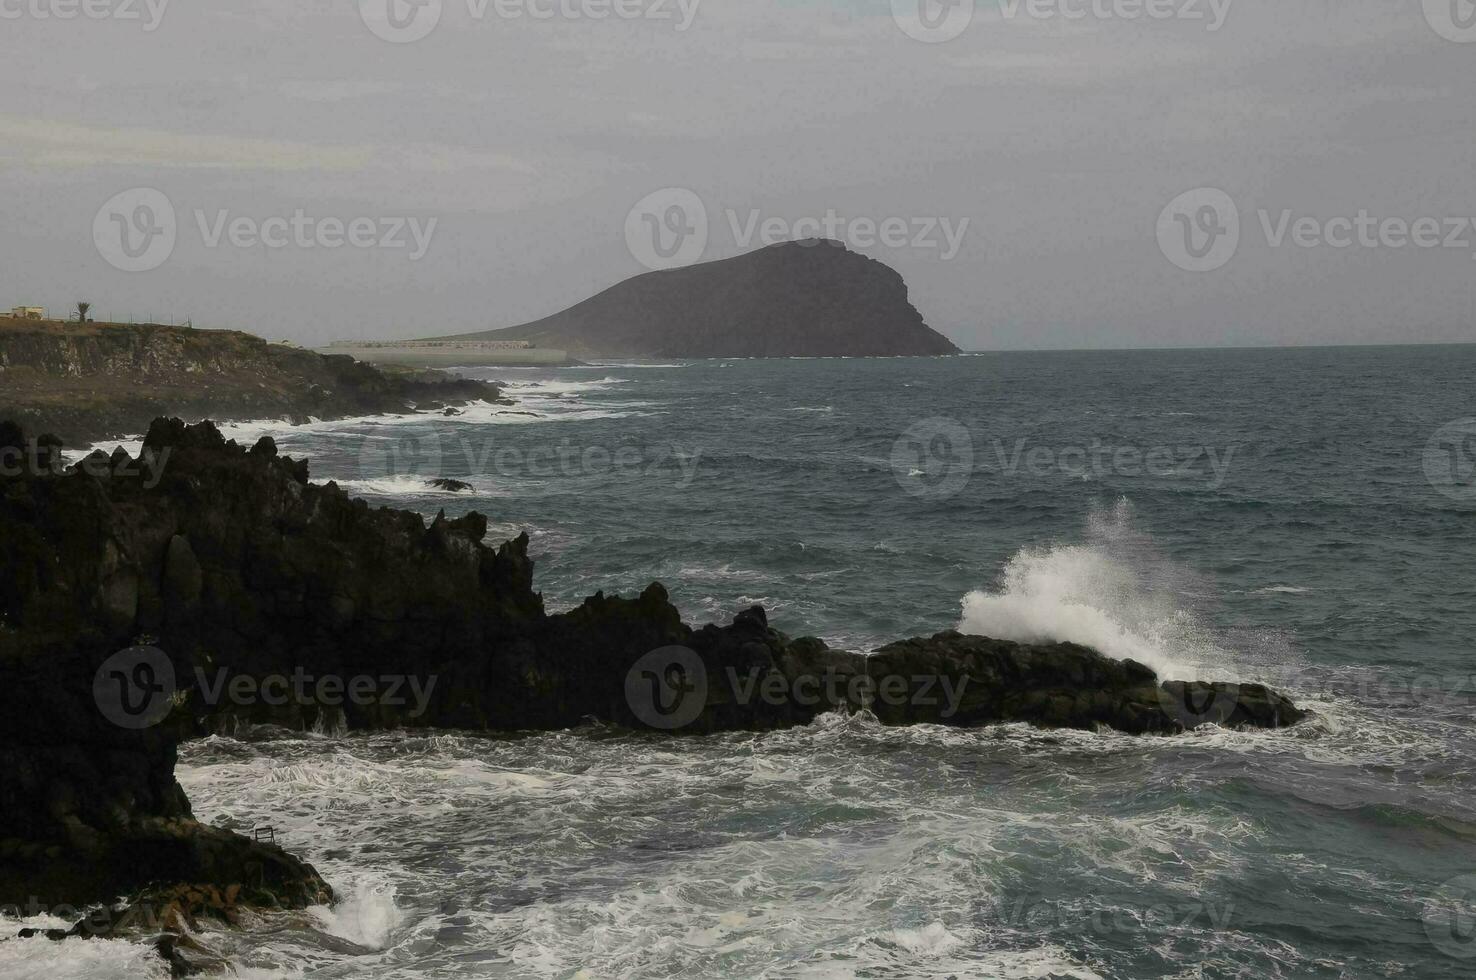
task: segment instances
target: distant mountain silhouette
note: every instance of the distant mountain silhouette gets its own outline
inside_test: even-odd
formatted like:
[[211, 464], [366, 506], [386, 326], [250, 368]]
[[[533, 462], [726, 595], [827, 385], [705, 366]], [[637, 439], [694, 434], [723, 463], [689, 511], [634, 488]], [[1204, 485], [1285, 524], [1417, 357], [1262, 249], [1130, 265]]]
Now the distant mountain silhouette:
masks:
[[729, 357], [942, 355], [956, 353], [959, 348], [927, 325], [908, 299], [907, 285], [894, 269], [826, 239], [777, 244], [738, 257], [633, 277], [553, 316], [519, 326], [440, 339], [473, 340], [527, 340], [540, 347], [562, 349], [577, 357]]

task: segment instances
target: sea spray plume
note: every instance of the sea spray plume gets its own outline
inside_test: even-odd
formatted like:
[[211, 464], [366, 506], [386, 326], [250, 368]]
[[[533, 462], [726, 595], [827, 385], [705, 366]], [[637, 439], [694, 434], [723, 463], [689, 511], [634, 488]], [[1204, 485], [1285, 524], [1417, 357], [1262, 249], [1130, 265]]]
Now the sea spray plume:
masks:
[[[632, 600], [597, 594], [569, 613], [548, 615], [534, 587], [526, 535], [494, 549], [484, 544], [489, 524], [475, 512], [454, 520], [372, 508], [334, 484], [311, 484], [306, 461], [283, 458], [267, 437], [250, 449], [224, 440], [215, 427], [161, 419], [150, 429], [143, 451], [176, 450], [162, 483], [151, 489], [115, 480], [35, 479], [23, 488], [56, 511], [37, 544], [42, 554], [66, 543], [54, 524], [78, 525], [75, 510], [94, 524], [116, 523], [118, 540], [130, 542], [122, 569], [90, 553], [71, 563], [79, 603], [99, 591], [110, 600], [101, 607], [81, 604], [70, 621], [97, 620], [112, 654], [147, 630], [190, 677], [200, 663], [257, 680], [306, 672], [318, 678], [399, 675], [407, 663], [437, 680], [424, 705], [403, 711], [383, 698], [370, 705], [274, 704], [263, 698], [195, 698], [195, 722], [208, 731], [222, 714], [297, 727], [313, 726], [325, 708], [342, 708], [348, 729], [406, 726], [515, 730], [575, 726], [588, 716], [650, 728], [629, 695], [629, 672], [645, 653], [675, 645], [695, 651], [709, 680], [736, 676], [738, 683], [713, 686], [697, 705], [690, 730], [755, 729], [807, 723], [842, 700], [859, 708], [869, 704], [890, 723], [940, 722], [964, 726], [1022, 719], [1054, 727], [1109, 725], [1133, 732], [1176, 731], [1187, 726], [1164, 715], [1154, 669], [1122, 670], [1135, 651], [1154, 649], [1155, 635], [1127, 628], [1101, 638], [1113, 659], [1084, 644], [957, 641], [957, 634], [904, 641], [870, 656], [834, 649], [813, 638], [793, 640], [770, 628], [762, 608], [746, 609], [728, 626], [688, 627], [657, 583]], [[42, 600], [21, 573], [16, 625], [26, 637], [56, 620], [29, 611]], [[1288, 724], [1296, 718], [1267, 699], [1267, 711], [1246, 707], [1245, 724]], [[1090, 606], [1104, 616], [1140, 588], [1129, 575], [1113, 595]], [[1128, 542], [1126, 510], [1096, 534]], [[650, 693], [650, 678], [637, 677], [637, 689]], [[156, 594], [133, 583], [157, 583]]]
[[[1160, 689], [1164, 712], [1188, 729], [1203, 724], [1223, 724], [1233, 716], [1246, 672], [1245, 656], [1207, 624], [1202, 606], [1214, 587], [1200, 575], [1166, 557], [1140, 526], [1131, 502], [1122, 497], [1109, 509], [1097, 509], [1087, 516], [1083, 543], [1021, 549], [1005, 566], [997, 592], [975, 591], [963, 597], [960, 631], [1028, 643], [1071, 642], [1091, 647], [1113, 658], [1143, 663], [1167, 681]], [[1279, 666], [1286, 666], [1291, 654], [1284, 644], [1273, 644], [1279, 652]], [[1265, 637], [1250, 637], [1255, 648], [1267, 647]]]
[[[161, 418], [151, 426], [140, 453], [174, 451], [158, 485], [83, 472], [0, 474], [0, 655], [0, 684], [27, 692], [30, 711], [0, 718], [0, 840], [14, 837], [27, 864], [0, 863], [0, 894], [95, 902], [156, 883], [259, 883], [246, 862], [267, 867], [265, 903], [300, 906], [319, 903], [329, 890], [313, 870], [273, 847], [194, 823], [172, 767], [179, 738], [211, 732], [226, 719], [335, 731], [404, 727], [514, 731], [576, 727], [589, 718], [646, 729], [627, 697], [627, 676], [645, 653], [676, 645], [692, 650], [712, 682], [686, 733], [800, 726], [833, 709], [869, 710], [886, 724], [980, 725], [1022, 721], [1053, 728], [1110, 726], [1131, 733], [1174, 733], [1186, 727], [1161, 704], [1159, 679], [1148, 668], [1074, 644], [1029, 644], [950, 633], [901, 641], [867, 656], [775, 631], [759, 606], [742, 611], [726, 626], [689, 627], [658, 583], [631, 599], [597, 593], [569, 612], [549, 614], [535, 589], [526, 535], [492, 548], [486, 518], [474, 512], [455, 519], [371, 507], [334, 484], [312, 484], [306, 460], [283, 457], [269, 437], [249, 448], [226, 440], [214, 426]], [[423, 674], [425, 705], [353, 698], [305, 705], [260, 697], [187, 699], [160, 724], [135, 731], [110, 720], [94, 690], [99, 670], [115, 653], [144, 643], [166, 653], [177, 679], [223, 668], [255, 682], [302, 672], [326, 679]], [[1226, 721], [1258, 727], [1293, 725], [1303, 713], [1272, 692], [1245, 687]], [[142, 682], [125, 703], [136, 707], [163, 685], [158, 668], [140, 673], [133, 662], [102, 671], [104, 691], [118, 691], [118, 680]], [[25, 434], [8, 425], [0, 444], [18, 444]]]
[[1137, 660], [1164, 677], [1198, 677], [1205, 665], [1225, 666], [1232, 655], [1220, 646], [1195, 609], [1190, 594], [1205, 595], [1209, 590], [1197, 575], [1160, 555], [1150, 536], [1138, 529], [1132, 504], [1121, 498], [1111, 509], [1092, 512], [1086, 520], [1085, 543], [1022, 549], [1006, 563], [997, 591], [974, 591], [963, 598], [960, 631], [1025, 642], [1076, 642], [1115, 658]]

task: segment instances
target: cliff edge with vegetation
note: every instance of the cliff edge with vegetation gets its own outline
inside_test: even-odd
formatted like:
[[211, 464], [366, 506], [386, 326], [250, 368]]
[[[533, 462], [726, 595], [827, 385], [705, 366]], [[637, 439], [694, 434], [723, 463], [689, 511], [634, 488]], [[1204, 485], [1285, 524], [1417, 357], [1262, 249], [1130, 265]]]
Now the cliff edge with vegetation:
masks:
[[167, 415], [223, 421], [283, 419], [295, 422], [439, 408], [499, 397], [497, 386], [432, 372], [375, 368], [349, 357], [325, 355], [232, 330], [206, 330], [164, 325], [0, 319], [0, 418], [11, 419], [32, 430], [52, 433], [71, 446], [144, 433], [154, 418]]

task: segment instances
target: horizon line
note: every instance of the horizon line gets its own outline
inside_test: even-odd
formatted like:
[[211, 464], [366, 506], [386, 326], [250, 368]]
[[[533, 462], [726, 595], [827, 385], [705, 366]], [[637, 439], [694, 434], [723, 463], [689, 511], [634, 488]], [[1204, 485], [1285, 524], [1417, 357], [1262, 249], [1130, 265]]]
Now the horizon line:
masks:
[[1084, 353], [1139, 352], [1211, 351], [1234, 350], [1294, 350], [1429, 347], [1453, 347], [1476, 346], [1476, 339], [1465, 341], [1433, 341], [1372, 343], [1257, 344], [1207, 346], [1195, 345], [1152, 347], [1066, 347], [1020, 348], [1009, 347], [968, 349], [960, 348], [959, 353], [967, 355], [997, 353]]

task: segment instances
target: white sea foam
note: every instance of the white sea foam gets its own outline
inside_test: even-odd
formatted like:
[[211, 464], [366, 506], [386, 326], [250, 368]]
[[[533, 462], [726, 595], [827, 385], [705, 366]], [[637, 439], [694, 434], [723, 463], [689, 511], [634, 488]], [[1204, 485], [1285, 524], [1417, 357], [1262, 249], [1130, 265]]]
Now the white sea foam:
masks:
[[1154, 554], [1149, 540], [1134, 529], [1131, 505], [1121, 500], [1110, 512], [1095, 514], [1088, 520], [1087, 543], [1023, 549], [1008, 562], [996, 591], [974, 591], [963, 598], [960, 631], [1022, 642], [1074, 642], [1095, 648], [1110, 657], [1140, 661], [1168, 679], [1204, 678], [1210, 665], [1223, 670], [1230, 658], [1185, 602], [1185, 593], [1195, 585], [1193, 575]]
[[354, 884], [347, 896], [331, 906], [317, 906], [309, 909], [309, 914], [323, 932], [370, 950], [385, 950], [390, 944], [394, 933], [404, 922], [404, 914], [396, 903], [397, 889], [393, 883], [371, 877], [366, 877]]
[[[453, 492], [432, 487], [426, 477], [403, 474], [370, 479], [357, 480], [341, 479], [334, 481], [343, 489], [353, 494], [402, 497], [431, 496], [457, 496]], [[326, 484], [327, 480], [316, 481]]]
[[629, 362], [595, 362], [587, 365], [577, 366], [570, 369], [578, 370], [616, 369], [620, 370], [633, 369], [674, 369], [690, 367], [690, 363], [659, 363]]
[[896, 929], [891, 932], [891, 939], [906, 950], [919, 955], [935, 955], [961, 945], [965, 941], [947, 929], [942, 922], [934, 922], [917, 929]]
[[[589, 380], [551, 380], [500, 382], [505, 397], [516, 403], [512, 406], [490, 402], [473, 402], [457, 407], [454, 415], [418, 411], [357, 416], [324, 420], [310, 417], [305, 423], [281, 419], [265, 419], [215, 422], [224, 437], [249, 447], [265, 435], [285, 445], [310, 436], [357, 432], [366, 428], [429, 424], [526, 424], [531, 422], [595, 420], [649, 414], [626, 411], [622, 404], [596, 405], [578, 403], [582, 395], [607, 389], [614, 385], [628, 383], [631, 379], [610, 376]], [[63, 458], [71, 464], [98, 449], [109, 453], [119, 444], [135, 457], [142, 450], [142, 433], [118, 439], [107, 440], [80, 448], [63, 449]]]
[[[12, 938], [0, 942], [0, 978], [7, 980], [30, 980], [34, 978], [56, 978], [60, 980], [166, 980], [171, 975], [164, 962], [149, 944], [124, 940], [70, 939], [58, 942], [40, 936], [27, 939]], [[47, 916], [19, 920], [0, 915], [0, 936], [12, 937], [22, 928], [58, 928], [71, 925]]]
[[99, 442], [82, 448], [66, 449], [61, 449], [61, 455], [64, 461], [69, 465], [77, 462], [94, 452], [100, 450], [110, 456], [114, 448], [121, 447], [132, 457], [136, 458], [142, 450], [142, 437], [135, 437], [126, 439]]
[[[1048, 798], [1020, 785], [980, 786], [977, 770], [947, 760], [986, 758], [1005, 766], [1058, 758], [1063, 772], [1081, 774], [1086, 759], [1131, 763], [1131, 785], [1154, 785], [1166, 777], [1188, 789], [1217, 775], [1180, 764], [1183, 751], [1302, 757], [1334, 737], [1312, 725], [1275, 733], [1222, 731], [1149, 740], [1110, 733], [1044, 731], [1020, 724], [968, 731], [931, 725], [892, 729], [865, 715], [829, 714], [806, 727], [760, 734], [732, 733], [681, 742], [631, 737], [601, 726], [501, 740], [458, 734], [387, 733], [330, 739], [283, 735], [266, 745], [218, 737], [185, 745], [179, 774], [200, 815], [269, 823], [328, 876], [341, 901], [302, 916], [309, 928], [244, 934], [235, 962], [340, 968], [352, 956], [354, 976], [411, 976], [407, 964], [434, 976], [642, 976], [845, 977], [862, 975], [1100, 980], [1100, 964], [1067, 941], [1095, 906], [1067, 895], [1033, 905], [1031, 875], [1041, 867], [1065, 868], [1089, 895], [1098, 881], [1132, 882], [1155, 902], [1185, 907], [1245, 875], [1245, 861], [1264, 847], [1265, 827], [1231, 810], [1181, 802], [1117, 812], [1082, 806], [1075, 777], [1050, 781]], [[1229, 929], [1214, 936], [1215, 947], [1255, 940]], [[1356, 753], [1361, 735], [1336, 738]]]
[[608, 376], [598, 379], [575, 380], [565, 379], [548, 379], [508, 382], [502, 383], [506, 392], [519, 397], [545, 397], [552, 398], [583, 395], [584, 393], [605, 390], [615, 385], [631, 383], [631, 379]]

